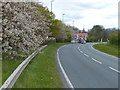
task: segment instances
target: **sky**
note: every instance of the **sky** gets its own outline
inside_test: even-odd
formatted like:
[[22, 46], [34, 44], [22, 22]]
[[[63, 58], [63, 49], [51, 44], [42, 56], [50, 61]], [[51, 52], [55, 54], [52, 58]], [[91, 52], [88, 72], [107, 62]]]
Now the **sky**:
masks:
[[[53, 10], [52, 8], [52, 10], [56, 17], [56, 19], [62, 20], [65, 24], [77, 27], [78, 28], [81, 30], [83, 29], [83, 26], [87, 32], [88, 29], [90, 29], [95, 25], [102, 25], [106, 28], [111, 28], [116, 27], [117, 29], [118, 25], [118, 4], [119, 0], [53, 0], [52, 5]], [[42, 2], [43, 6], [49, 7], [48, 8], [50, 11], [51, 9], [51, 0], [39, 0], [39, 2]], [[64, 22], [63, 19], [63, 14], [65, 14], [64, 17]]]

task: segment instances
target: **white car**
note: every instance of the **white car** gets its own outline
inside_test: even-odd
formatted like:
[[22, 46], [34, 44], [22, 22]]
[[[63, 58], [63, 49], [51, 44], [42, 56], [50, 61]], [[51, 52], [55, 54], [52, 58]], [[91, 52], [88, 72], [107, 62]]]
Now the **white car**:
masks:
[[71, 43], [77, 43], [79, 41], [73, 40], [72, 39]]

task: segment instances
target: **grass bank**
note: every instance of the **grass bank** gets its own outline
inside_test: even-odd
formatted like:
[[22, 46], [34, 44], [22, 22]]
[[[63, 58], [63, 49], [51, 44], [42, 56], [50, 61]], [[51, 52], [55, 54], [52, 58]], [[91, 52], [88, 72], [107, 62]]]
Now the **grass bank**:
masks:
[[[13, 88], [63, 88], [63, 85], [60, 78], [59, 73], [57, 68], [56, 59], [55, 54], [56, 56], [56, 50], [61, 46], [67, 44], [65, 43], [54, 43], [56, 44], [52, 44], [50, 45], [46, 48], [33, 59], [29, 64], [25, 70], [24, 70], [19, 78]], [[7, 61], [9, 62], [6, 64], [9, 64], [7, 65], [12, 64], [12, 62]], [[14, 63], [13, 64], [19, 65], [15, 63]]]
[[120, 51], [120, 50], [119, 50], [117, 45], [107, 44], [97, 44], [93, 45], [94, 48], [106, 53], [120, 58], [120, 54], [119, 56]]
[[26, 58], [20, 57], [15, 57], [15, 58], [11, 60], [7, 59], [10, 58], [8, 56], [10, 55], [3, 53], [2, 56], [2, 85], [4, 83], [6, 79], [10, 76], [20, 63], [22, 63], [22, 61]]
[[0, 60], [0, 88], [2, 85], [2, 60]]

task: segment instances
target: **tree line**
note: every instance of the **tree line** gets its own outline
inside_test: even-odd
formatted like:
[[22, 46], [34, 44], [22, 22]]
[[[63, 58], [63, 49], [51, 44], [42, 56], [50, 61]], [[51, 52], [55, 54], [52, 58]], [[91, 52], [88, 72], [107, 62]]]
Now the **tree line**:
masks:
[[[9, 54], [9, 55], [26, 57], [27, 56], [34, 51], [38, 49], [41, 45], [46, 43], [50, 43], [50, 41], [63, 42], [70, 42], [72, 38], [73, 39], [72, 35], [77, 32], [77, 33], [81, 31], [77, 28], [69, 25], [64, 24], [61, 20], [55, 19], [55, 14], [52, 12], [48, 10], [48, 8], [40, 4], [31, 2], [3, 2], [0, 11], [2, 14], [0, 18], [2, 22], [0, 22], [2, 26], [2, 27], [0, 30], [0, 43], [2, 47], [2, 48], [1, 52]], [[96, 24], [88, 33], [89, 35], [88, 40], [91, 41], [96, 41], [101, 39], [102, 37], [103, 41], [106, 41], [108, 39], [110, 39], [110, 43], [115, 43], [117, 40], [118, 39], [114, 37], [118, 37], [117, 34], [113, 34], [113, 32], [115, 33], [119, 31], [109, 31], [105, 30], [103, 26], [97, 25]], [[112, 36], [109, 36], [110, 35]]]
[[109, 41], [109, 43], [113, 44], [118, 45], [120, 41], [120, 36], [119, 38], [120, 32], [120, 30], [115, 28], [110, 29], [106, 29], [101, 25], [94, 25], [96, 26], [92, 26], [94, 27], [88, 31], [88, 36], [89, 34], [88, 41], [92, 41], [96, 42], [101, 41], [101, 40], [105, 42], [108, 41]]
[[49, 43], [49, 41], [56, 40], [54, 41], [61, 42], [70, 41], [73, 28], [70, 26], [64, 24], [61, 20], [55, 19], [55, 17], [54, 13], [48, 10], [48, 8], [38, 3], [30, 2], [0, 2], [1, 6], [0, 13], [1, 11], [2, 15], [0, 15], [0, 20], [3, 22], [0, 22], [0, 23], [2, 26], [2, 28], [0, 28], [0, 43], [2, 47], [2, 48], [0, 51], [0, 52], [4, 53], [1, 55], [5, 55], [3, 59], [12, 59], [16, 56], [25, 57], [29, 56], [32, 52], [36, 50], [44, 44]]

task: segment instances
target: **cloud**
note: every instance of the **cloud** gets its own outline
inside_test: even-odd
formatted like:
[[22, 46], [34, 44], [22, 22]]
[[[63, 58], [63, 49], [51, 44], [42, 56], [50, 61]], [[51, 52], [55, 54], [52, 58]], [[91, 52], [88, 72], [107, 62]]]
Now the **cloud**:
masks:
[[[65, 14], [64, 19], [65, 23], [68, 24], [72, 25], [73, 19], [75, 22], [75, 24], [74, 25], [80, 29], [82, 29], [84, 24], [85, 25], [86, 29], [89, 29], [93, 27], [93, 25], [99, 24], [104, 26], [106, 28], [119, 27], [117, 26], [118, 24], [118, 1], [120, 0], [103, 0], [105, 1], [97, 0], [54, 0], [53, 5], [53, 11], [55, 14], [57, 19], [58, 19], [62, 20], [62, 16], [63, 12]], [[45, 6], [47, 6], [50, 10], [50, 4], [51, 6], [50, 1], [52, 0], [41, 0], [44, 5]]]

